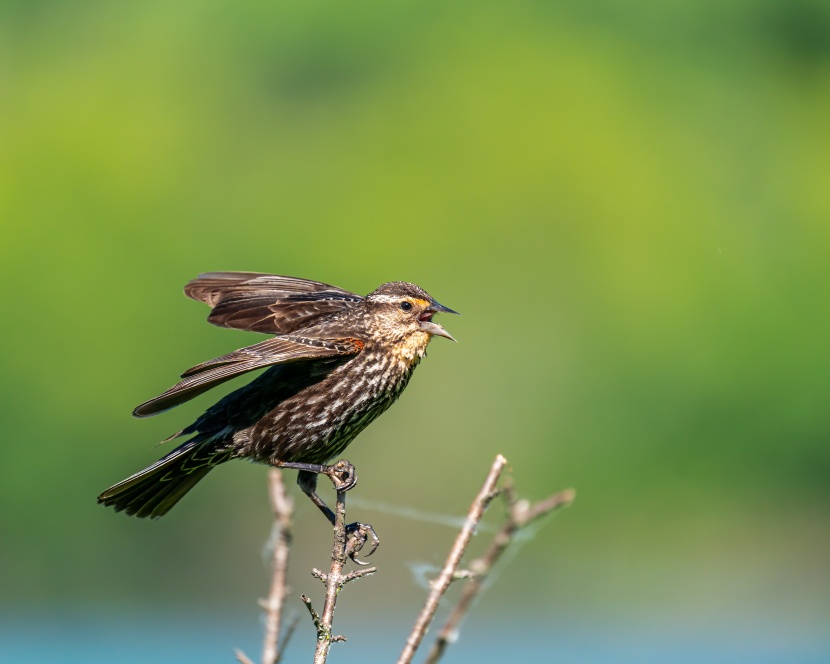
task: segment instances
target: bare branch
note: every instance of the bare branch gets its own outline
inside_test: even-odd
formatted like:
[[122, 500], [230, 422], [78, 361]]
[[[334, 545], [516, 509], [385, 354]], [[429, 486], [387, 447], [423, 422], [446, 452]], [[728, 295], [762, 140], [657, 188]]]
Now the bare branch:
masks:
[[375, 574], [377, 571], [377, 567], [371, 567], [369, 568], [365, 568], [358, 570], [356, 570], [342, 577], [339, 584], [341, 588], [346, 584], [352, 581], [368, 576]]
[[439, 661], [447, 646], [455, 640], [461, 623], [482, 589], [491, 570], [501, 556], [508, 547], [519, 530], [539, 518], [571, 503], [575, 497], [575, 491], [570, 489], [559, 492], [531, 506], [526, 501], [518, 501], [512, 482], [507, 481], [503, 492], [508, 508], [507, 520], [502, 528], [493, 538], [489, 546], [483, 555], [469, 564], [473, 574], [466, 585], [459, 600], [449, 615], [425, 661], [425, 664], [434, 664]]
[[[283, 643], [279, 645], [279, 636], [285, 599], [288, 590], [286, 580], [290, 549], [293, 538], [293, 521], [294, 501], [287, 493], [280, 470], [274, 468], [269, 471], [269, 495], [277, 534], [273, 549], [271, 565], [272, 576], [268, 598], [259, 602], [265, 612], [265, 631], [262, 658], [262, 664], [276, 664], [281, 659], [281, 654], [293, 629], [286, 633]], [[241, 650], [236, 650], [236, 659], [243, 664], [254, 664]]]
[[275, 664], [279, 656], [278, 641], [287, 587], [287, 571], [290, 549], [293, 538], [293, 500], [287, 493], [281, 472], [272, 468], [269, 472], [269, 491], [272, 509], [279, 531], [272, 558], [272, 580], [266, 613], [265, 633], [262, 660], [262, 664]]
[[314, 625], [318, 632], [318, 636], [322, 629], [322, 624], [319, 615], [313, 607], [310, 599], [305, 594], [301, 595], [301, 600], [305, 605], [309, 612], [312, 619]]
[[433, 618], [441, 598], [448, 589], [459, 566], [461, 559], [467, 548], [477, 525], [481, 519], [489, 503], [497, 493], [496, 484], [507, 462], [503, 455], [497, 455], [481, 489], [472, 504], [464, 524], [437, 579], [433, 583], [425, 604], [408, 638], [397, 664], [409, 664], [422, 640]]
[[[439, 661], [449, 643], [454, 641], [461, 623], [483, 588], [494, 566], [520, 530], [541, 517], [571, 503], [575, 494], [573, 490], [562, 491], [534, 504], [519, 499], [509, 478], [498, 488], [499, 480], [507, 462], [503, 455], [498, 455], [470, 508], [441, 572], [433, 582], [425, 604], [408, 638], [397, 664], [410, 664], [427, 631], [442, 598], [454, 580], [465, 580], [466, 584], [460, 598], [439, 634], [426, 660], [427, 664], [434, 664]], [[312, 619], [317, 634], [314, 664], [325, 664], [332, 643], [346, 640], [345, 636], [332, 634], [333, 616], [339, 591], [348, 583], [376, 573], [377, 567], [366, 568], [344, 573], [346, 559], [353, 556], [367, 540], [367, 529], [377, 546], [377, 539], [370, 527], [356, 524], [361, 530], [350, 534], [345, 518], [345, 491], [337, 491], [334, 519], [331, 565], [327, 573], [315, 568], [310, 573], [322, 582], [326, 589], [322, 614], [318, 614], [307, 596], [300, 596]], [[275, 469], [269, 475], [271, 505], [274, 514], [276, 534], [272, 559], [272, 575], [269, 598], [259, 602], [266, 611], [266, 625], [262, 664], [278, 664], [298, 622], [294, 620], [280, 641], [279, 636], [287, 591], [286, 576], [292, 536], [293, 502], [287, 494], [279, 471]], [[494, 536], [485, 553], [464, 568], [460, 567], [461, 560], [489, 504], [500, 494], [507, 504], [507, 520]], [[235, 654], [239, 664], [255, 664], [241, 651], [236, 649]]]
[[275, 663], [277, 664], [281, 661], [289, 643], [299, 623], [299, 617], [295, 614], [285, 630], [279, 646], [279, 649]]
[[334, 514], [335, 512], [335, 520], [330, 572], [326, 576], [326, 590], [325, 601], [318, 631], [317, 647], [315, 653], [314, 664], [325, 664], [332, 639], [332, 625], [340, 578], [346, 559], [346, 553], [345, 492], [338, 490]]
[[314, 660], [314, 664], [325, 664], [332, 642], [345, 641], [346, 637], [332, 634], [333, 616], [339, 591], [348, 583], [375, 573], [378, 569], [374, 567], [358, 570], [344, 575], [343, 571], [348, 555], [347, 542], [348, 538], [345, 517], [345, 491], [337, 491], [337, 498], [334, 513], [335, 518], [330, 571], [325, 573], [315, 567], [310, 574], [326, 585], [325, 602], [321, 616], [313, 608], [310, 599], [304, 595], [300, 596], [309, 611], [317, 633], [317, 640]]

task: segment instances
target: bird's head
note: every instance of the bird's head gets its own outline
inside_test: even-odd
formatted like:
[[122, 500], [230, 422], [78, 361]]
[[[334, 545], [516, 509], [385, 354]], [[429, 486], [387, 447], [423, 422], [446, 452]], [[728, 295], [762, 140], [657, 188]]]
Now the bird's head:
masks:
[[364, 305], [373, 323], [373, 335], [380, 341], [403, 344], [421, 356], [432, 336], [440, 336], [456, 341], [441, 325], [432, 320], [436, 313], [457, 313], [434, 300], [428, 293], [416, 285], [404, 282], [391, 282], [382, 285], [364, 298]]

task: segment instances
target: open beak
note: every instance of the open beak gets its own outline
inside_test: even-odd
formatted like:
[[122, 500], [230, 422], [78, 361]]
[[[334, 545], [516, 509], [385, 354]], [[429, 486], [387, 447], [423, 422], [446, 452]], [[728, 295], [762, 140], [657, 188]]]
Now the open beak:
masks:
[[432, 317], [437, 313], [449, 313], [459, 315], [456, 311], [450, 309], [431, 299], [429, 307], [419, 316], [420, 326], [422, 330], [432, 335], [445, 337], [455, 342], [455, 338], [440, 325], [432, 321]]

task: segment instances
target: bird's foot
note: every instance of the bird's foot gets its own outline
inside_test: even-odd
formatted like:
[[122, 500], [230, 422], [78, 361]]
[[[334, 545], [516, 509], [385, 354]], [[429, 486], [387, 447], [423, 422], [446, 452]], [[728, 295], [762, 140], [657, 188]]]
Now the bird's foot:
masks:
[[356, 554], [360, 552], [368, 540], [371, 539], [371, 546], [366, 556], [371, 556], [378, 548], [380, 541], [377, 535], [371, 525], [356, 522], [346, 525], [347, 542], [346, 551], [348, 556], [355, 564], [363, 566], [369, 564], [356, 558]]
[[326, 475], [330, 478], [336, 491], [343, 492], [350, 490], [357, 484], [358, 477], [354, 466], [347, 460], [342, 459], [332, 465], [327, 467]]

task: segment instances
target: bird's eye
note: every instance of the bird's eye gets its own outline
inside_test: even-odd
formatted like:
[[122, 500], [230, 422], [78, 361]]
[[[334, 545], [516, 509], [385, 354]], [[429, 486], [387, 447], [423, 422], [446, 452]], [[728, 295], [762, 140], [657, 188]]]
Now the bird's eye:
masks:
[[400, 308], [404, 311], [409, 311], [411, 310], [413, 306], [411, 302], [407, 301], [402, 301], [400, 304]]

